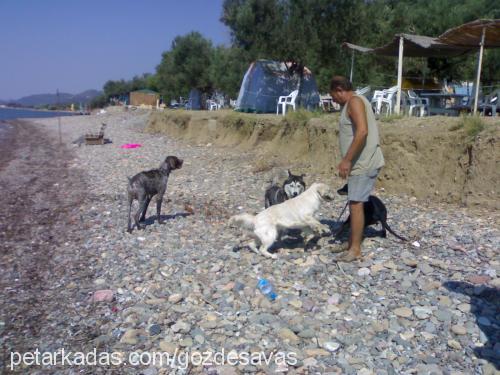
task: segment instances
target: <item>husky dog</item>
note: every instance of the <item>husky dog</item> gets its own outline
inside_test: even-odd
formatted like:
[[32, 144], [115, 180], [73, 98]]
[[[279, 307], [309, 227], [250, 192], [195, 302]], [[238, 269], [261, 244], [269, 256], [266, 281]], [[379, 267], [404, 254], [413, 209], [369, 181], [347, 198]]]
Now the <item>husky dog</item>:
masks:
[[301, 194], [284, 202], [268, 208], [256, 215], [244, 214], [232, 216], [229, 221], [230, 226], [239, 226], [251, 231], [253, 239], [249, 242], [248, 246], [255, 252], [271, 258], [276, 259], [278, 255], [269, 253], [268, 250], [277, 239], [281, 230], [286, 229], [299, 229], [308, 233], [308, 240], [312, 239], [315, 233], [324, 234], [329, 232], [329, 227], [321, 223], [313, 215], [318, 211], [323, 201], [328, 201], [333, 199], [333, 193], [328, 185], [320, 183], [313, 183], [311, 187]]
[[284, 181], [283, 186], [279, 186], [277, 183], [273, 183], [266, 191], [265, 196], [265, 209], [273, 205], [281, 203], [287, 200], [296, 197], [306, 190], [306, 185], [303, 179], [305, 176], [304, 174], [300, 175], [293, 175], [288, 169], [288, 178]]

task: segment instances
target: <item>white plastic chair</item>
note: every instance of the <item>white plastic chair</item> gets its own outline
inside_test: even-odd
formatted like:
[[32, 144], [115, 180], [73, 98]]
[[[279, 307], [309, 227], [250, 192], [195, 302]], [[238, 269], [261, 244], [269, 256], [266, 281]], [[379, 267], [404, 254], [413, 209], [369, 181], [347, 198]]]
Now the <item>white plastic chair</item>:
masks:
[[426, 107], [421, 98], [412, 90], [408, 90], [407, 93], [408, 98], [410, 106], [409, 107], [408, 115], [411, 116], [413, 115], [413, 110], [419, 110], [419, 117], [423, 117], [425, 114], [427, 108]]
[[280, 96], [278, 100], [276, 114], [279, 114], [279, 109], [281, 104], [282, 112], [283, 116], [285, 116], [286, 112], [286, 106], [288, 105], [292, 106], [294, 111], [296, 110], [296, 99], [298, 95], [298, 90], [295, 90], [292, 92], [287, 96]]
[[378, 114], [382, 113], [382, 106], [384, 106], [385, 104], [386, 110], [386, 114], [388, 115], [392, 114], [395, 104], [396, 100], [397, 86], [394, 86], [386, 90], [384, 90], [384, 94], [383, 97], [379, 98], [379, 107], [378, 105], [379, 110]]
[[489, 102], [492, 109], [492, 116], [495, 117], [497, 113], [497, 108], [499, 104], [500, 100], [499, 101], [500, 94], [500, 90], [497, 90], [496, 93], [492, 94], [490, 97], [490, 98]]
[[487, 113], [487, 112], [491, 111], [491, 117], [495, 117], [497, 113], [497, 109], [499, 102], [500, 93], [500, 89], [498, 89], [494, 91], [491, 94], [484, 97], [483, 102], [478, 105], [478, 109], [483, 112], [482, 113], [484, 117]]
[[361, 95], [368, 96], [365, 94], [367, 94], [371, 91], [371, 87], [369, 86], [367, 86], [356, 90], [355, 92], [357, 95]]
[[334, 108], [332, 96], [328, 94], [326, 95], [320, 95], [319, 107], [324, 111], [329, 111]]
[[209, 109], [210, 111], [214, 110], [218, 110], [220, 108], [219, 104], [215, 101], [213, 100], [209, 100], [208, 105], [209, 103]]
[[379, 115], [381, 110], [381, 100], [384, 96], [384, 90], [375, 90], [373, 95], [371, 101], [372, 106], [375, 113], [375, 114]]

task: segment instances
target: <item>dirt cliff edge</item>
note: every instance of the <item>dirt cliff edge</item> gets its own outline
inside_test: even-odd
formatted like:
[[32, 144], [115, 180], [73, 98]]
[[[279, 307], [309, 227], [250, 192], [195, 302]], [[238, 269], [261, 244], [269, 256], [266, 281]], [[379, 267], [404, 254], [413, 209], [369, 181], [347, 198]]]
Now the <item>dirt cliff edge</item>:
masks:
[[[382, 147], [386, 163], [379, 178], [378, 186], [384, 188], [387, 192], [412, 196], [423, 199], [496, 209], [500, 208], [499, 190], [500, 150], [498, 146], [500, 134], [500, 119], [490, 118], [477, 119], [473, 129], [468, 128], [467, 119], [437, 116], [425, 118], [408, 118], [381, 120], [379, 124]], [[235, 148], [244, 152], [255, 152], [256, 165], [272, 161], [281, 165], [298, 166], [321, 173], [334, 175], [340, 158], [338, 143], [338, 115], [330, 114], [313, 117], [299, 113], [284, 117], [272, 115], [259, 115], [243, 114], [230, 111], [206, 112], [168, 111], [152, 113], [145, 129], [149, 132], [160, 132], [172, 137], [195, 143], [211, 143], [217, 146]]]

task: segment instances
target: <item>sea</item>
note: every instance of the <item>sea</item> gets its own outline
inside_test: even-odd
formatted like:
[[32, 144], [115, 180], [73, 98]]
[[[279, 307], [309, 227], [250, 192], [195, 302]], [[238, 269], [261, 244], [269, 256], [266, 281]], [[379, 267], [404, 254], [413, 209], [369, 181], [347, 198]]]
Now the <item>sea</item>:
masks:
[[24, 109], [14, 108], [10, 108], [0, 107], [0, 152], [3, 147], [2, 147], [11, 132], [14, 130], [13, 126], [3, 121], [8, 120], [26, 118], [44, 118], [62, 116], [71, 116], [76, 114], [69, 112], [45, 111]]
[[33, 110], [21, 108], [10, 108], [0, 107], [0, 121], [5, 120], [21, 118], [42, 118], [62, 116], [71, 116], [76, 114], [69, 112], [48, 111]]

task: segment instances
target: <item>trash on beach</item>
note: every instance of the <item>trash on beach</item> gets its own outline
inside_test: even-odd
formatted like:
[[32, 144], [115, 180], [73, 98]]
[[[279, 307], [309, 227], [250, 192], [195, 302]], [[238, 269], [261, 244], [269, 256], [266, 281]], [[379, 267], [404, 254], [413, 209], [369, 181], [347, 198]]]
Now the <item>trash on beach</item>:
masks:
[[105, 129], [107, 125], [104, 123], [102, 123], [101, 127], [98, 133], [87, 133], [84, 137], [86, 146], [87, 145], [102, 145], [105, 143], [104, 134]]
[[111, 290], [99, 290], [94, 292], [94, 294], [90, 297], [89, 301], [90, 303], [95, 302], [108, 302], [112, 301], [114, 296], [114, 292]]
[[124, 144], [120, 146], [121, 148], [126, 149], [131, 149], [141, 147], [143, 146], [140, 144], [134, 143], [130, 143], [128, 144]]
[[85, 144], [88, 145], [103, 145], [105, 141], [104, 140], [104, 135], [102, 134], [86, 134], [85, 137]]

